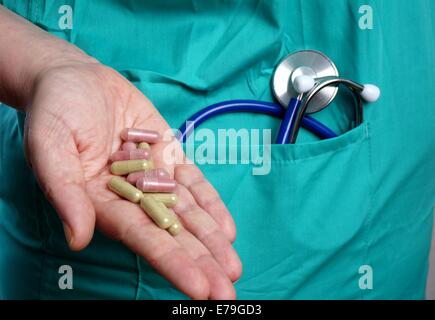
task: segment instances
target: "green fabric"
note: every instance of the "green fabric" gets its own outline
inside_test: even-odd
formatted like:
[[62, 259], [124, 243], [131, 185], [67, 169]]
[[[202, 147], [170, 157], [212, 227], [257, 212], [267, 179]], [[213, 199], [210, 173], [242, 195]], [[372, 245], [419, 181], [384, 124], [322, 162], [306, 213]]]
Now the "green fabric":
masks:
[[[334, 61], [343, 76], [358, 81], [375, 83], [383, 90], [379, 102], [365, 106], [365, 123], [352, 130], [352, 109], [347, 95], [340, 93], [334, 104], [314, 116], [342, 135], [337, 138], [321, 142], [303, 129], [296, 145], [272, 146], [272, 167], [269, 175], [253, 176], [249, 165], [202, 165], [201, 169], [217, 189], [233, 215], [239, 231], [235, 245], [244, 265], [242, 278], [236, 283], [238, 299], [328, 299], [332, 298], [353, 299], [424, 299], [435, 194], [435, 101], [434, 88], [435, 52], [433, 20], [435, 16], [434, 2], [430, 0], [408, 1], [404, 0], [210, 1], [179, 0], [117, 1], [61, 1], [72, 6], [74, 14], [74, 29], [62, 31], [58, 28], [59, 1], [22, 1], [2, 0], [5, 5], [50, 32], [75, 44], [125, 76], [150, 98], [172, 127], [177, 128], [192, 114], [209, 104], [230, 99], [254, 99], [272, 101], [269, 83], [276, 63], [289, 53], [303, 49], [321, 50]], [[184, 297], [146, 263], [120, 244], [112, 241], [97, 233], [89, 247], [80, 253], [68, 251], [58, 218], [41, 193], [30, 170], [26, 166], [22, 149], [22, 115], [2, 106], [0, 114], [0, 298], [96, 298], [155, 299]], [[272, 128], [275, 135], [279, 122], [271, 117], [249, 114], [231, 114], [217, 117], [201, 126], [216, 130], [220, 128]], [[71, 265], [74, 271], [74, 290], [60, 290], [58, 267], [64, 264]], [[358, 27], [359, 7], [366, 3], [373, 8], [374, 30], [362, 30]], [[370, 265], [373, 269], [373, 290], [361, 290], [358, 285], [360, 265]]]

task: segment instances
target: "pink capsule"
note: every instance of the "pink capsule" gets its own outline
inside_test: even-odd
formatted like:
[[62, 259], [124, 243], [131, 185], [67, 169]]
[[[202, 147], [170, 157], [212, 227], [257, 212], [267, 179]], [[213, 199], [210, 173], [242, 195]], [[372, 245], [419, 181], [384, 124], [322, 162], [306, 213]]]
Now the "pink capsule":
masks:
[[145, 192], [172, 192], [175, 190], [176, 186], [176, 181], [172, 179], [163, 178], [149, 177], [143, 177], [138, 179], [136, 183], [136, 187]]
[[134, 142], [138, 143], [141, 142], [154, 143], [158, 142], [160, 136], [158, 132], [150, 130], [141, 129], [129, 128], [125, 128], [121, 133], [121, 138], [125, 141]]
[[161, 178], [166, 179], [170, 179], [170, 176], [166, 169], [162, 168], [157, 168], [151, 170], [145, 171], [141, 171], [130, 173], [127, 177], [127, 181], [131, 184], [136, 184], [137, 180], [144, 177], [149, 178], [156, 178], [160, 179]]
[[131, 142], [124, 142], [121, 147], [121, 150], [126, 150], [128, 151], [137, 149], [137, 147], [135, 143]]
[[139, 160], [143, 159], [148, 160], [150, 157], [150, 153], [148, 150], [140, 149], [136, 149], [134, 150], [124, 150], [118, 151], [112, 154], [110, 158], [111, 162], [115, 161], [134, 160]]

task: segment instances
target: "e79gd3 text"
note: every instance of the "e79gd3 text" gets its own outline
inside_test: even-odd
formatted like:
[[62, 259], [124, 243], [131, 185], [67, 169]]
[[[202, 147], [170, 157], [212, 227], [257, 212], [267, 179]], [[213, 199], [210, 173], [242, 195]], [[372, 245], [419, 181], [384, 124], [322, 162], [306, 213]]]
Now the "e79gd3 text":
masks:
[[240, 315], [247, 314], [247, 315], [251, 314], [261, 314], [261, 305], [227, 305], [229, 304], [219, 305], [219, 303], [216, 307], [216, 314], [236, 314]]
[[177, 306], [172, 307], [171, 314], [175, 316], [176, 315], [193, 315], [198, 316], [201, 318], [208, 314], [223, 315], [258, 315], [262, 314], [262, 310], [261, 305], [245, 304], [235, 305], [237, 304], [218, 304], [214, 306], [188, 306], [180, 304]]

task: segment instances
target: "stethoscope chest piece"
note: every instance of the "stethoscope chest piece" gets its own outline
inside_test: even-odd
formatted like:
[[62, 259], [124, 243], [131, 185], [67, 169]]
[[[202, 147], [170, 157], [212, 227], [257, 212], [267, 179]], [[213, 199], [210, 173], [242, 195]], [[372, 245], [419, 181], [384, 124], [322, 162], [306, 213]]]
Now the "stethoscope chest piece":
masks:
[[[292, 97], [297, 97], [299, 94], [292, 85], [296, 77], [303, 76], [308, 76], [315, 79], [327, 77], [338, 77], [339, 75], [337, 68], [331, 60], [319, 51], [311, 50], [303, 50], [291, 54], [285, 57], [279, 64], [275, 70], [272, 80], [272, 90], [275, 97], [282, 106], [287, 107]], [[314, 96], [305, 113], [314, 113], [319, 111], [326, 107], [336, 97], [338, 86], [330, 86], [324, 88]]]

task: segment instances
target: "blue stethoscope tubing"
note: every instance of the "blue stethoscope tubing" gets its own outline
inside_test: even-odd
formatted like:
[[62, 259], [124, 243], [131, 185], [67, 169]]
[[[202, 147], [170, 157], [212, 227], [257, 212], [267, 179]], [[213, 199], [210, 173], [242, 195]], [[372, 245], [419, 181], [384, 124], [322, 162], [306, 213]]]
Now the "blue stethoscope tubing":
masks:
[[287, 144], [291, 133], [294, 127], [297, 113], [299, 112], [301, 101], [299, 98], [291, 98], [282, 120], [278, 133], [276, 140], [276, 144]]
[[[280, 118], [284, 118], [280, 129], [278, 133], [277, 143], [287, 143], [292, 126], [288, 126], [288, 123], [294, 123], [295, 116], [297, 115], [301, 100], [293, 97], [290, 101], [288, 110], [275, 103], [255, 100], [232, 100], [220, 102], [209, 106], [199, 111], [190, 117], [179, 129], [177, 137], [180, 142], [186, 142], [187, 137], [192, 133], [193, 129], [203, 123], [208, 119], [217, 115], [235, 112], [247, 112], [264, 114]], [[301, 122], [301, 125], [315, 134], [322, 139], [327, 139], [337, 137], [336, 133], [312, 117], [304, 115]]]

